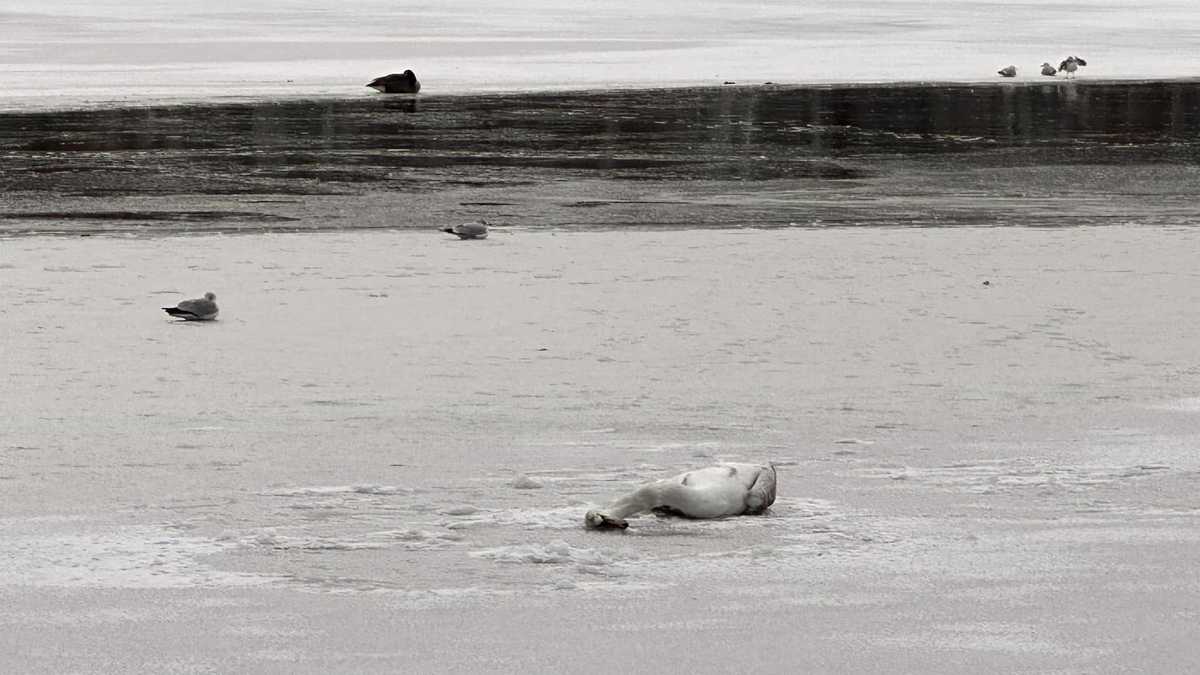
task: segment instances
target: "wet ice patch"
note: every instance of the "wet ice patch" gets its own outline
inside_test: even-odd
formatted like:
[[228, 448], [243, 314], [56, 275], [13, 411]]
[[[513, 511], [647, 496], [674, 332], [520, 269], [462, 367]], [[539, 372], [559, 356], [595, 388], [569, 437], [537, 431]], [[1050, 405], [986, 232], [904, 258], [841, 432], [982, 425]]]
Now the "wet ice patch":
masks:
[[834, 444], [841, 445], [862, 445], [866, 446], [873, 445], [875, 441], [856, 438], [841, 438], [833, 441]]
[[413, 542], [426, 542], [430, 541], [439, 542], [454, 542], [461, 541], [466, 538], [458, 533], [452, 531], [442, 532], [433, 532], [424, 530], [408, 529], [386, 532], [372, 533], [373, 536], [388, 536], [400, 541]]
[[412, 492], [412, 489], [388, 485], [362, 484], [351, 486], [351, 491], [356, 494], [385, 495], [408, 494]]
[[512, 481], [511, 486], [516, 489], [528, 490], [533, 489], [539, 489], [543, 487], [543, 484], [533, 479], [526, 475], [522, 474], [519, 475]]
[[885, 644], [896, 644], [956, 652], [964, 650], [1016, 654], [1033, 653], [1078, 654], [1078, 647], [1071, 648], [1048, 640], [1037, 625], [1000, 622], [962, 622], [935, 625], [931, 629], [918, 634], [888, 636], [880, 641]]
[[521, 564], [576, 565], [595, 568], [608, 568], [618, 563], [617, 559], [610, 553], [595, 549], [573, 546], [562, 540], [558, 540], [546, 543], [530, 543], [495, 547], [472, 552], [470, 556], [504, 563]]
[[474, 527], [487, 527], [518, 528], [524, 530], [568, 530], [581, 529], [583, 525], [583, 515], [586, 509], [581, 509], [575, 505], [551, 509], [534, 509], [522, 508], [502, 509], [484, 512], [476, 510], [464, 515], [468, 516], [446, 524], [447, 529], [466, 529]]
[[1032, 459], [994, 460], [935, 467], [904, 467], [887, 470], [874, 469], [870, 471], [894, 481], [911, 482], [980, 494], [1012, 493], [1027, 490], [1050, 492], [1082, 492], [1102, 486], [1114, 484], [1124, 480], [1149, 476], [1169, 470], [1167, 465], [1150, 463], [1122, 466], [1094, 466], [1058, 465]]
[[318, 552], [323, 551], [341, 551], [374, 550], [383, 549], [388, 547], [387, 541], [356, 540], [314, 536], [291, 536], [269, 531], [264, 531], [237, 538], [238, 544], [245, 548], [263, 548], [275, 550], [298, 550]]
[[1150, 406], [1151, 408], [1189, 413], [1200, 413], [1200, 397], [1186, 397]]
[[4, 573], [0, 575], [0, 585], [81, 588], [165, 588], [256, 585], [275, 581], [272, 577], [219, 571], [202, 563], [199, 558], [227, 550], [234, 545], [230, 542], [181, 535], [166, 529], [148, 526], [119, 527], [95, 532], [57, 531], [31, 522], [0, 526], [0, 534], [5, 542], [0, 560]]
[[343, 551], [376, 550], [400, 547], [412, 550], [436, 550], [465, 539], [464, 535], [449, 529], [439, 530], [427, 530], [414, 528], [379, 530], [360, 533], [353, 536], [338, 536], [318, 535], [302, 532], [285, 533], [273, 528], [251, 533], [228, 533], [220, 538], [224, 541], [231, 541], [243, 548], [280, 550], [323, 551]]
[[414, 489], [390, 485], [364, 484], [356, 484], [352, 485], [303, 487], [275, 489], [262, 493], [267, 496], [288, 497], [305, 497], [343, 495], [388, 495], [409, 494], [413, 493]]

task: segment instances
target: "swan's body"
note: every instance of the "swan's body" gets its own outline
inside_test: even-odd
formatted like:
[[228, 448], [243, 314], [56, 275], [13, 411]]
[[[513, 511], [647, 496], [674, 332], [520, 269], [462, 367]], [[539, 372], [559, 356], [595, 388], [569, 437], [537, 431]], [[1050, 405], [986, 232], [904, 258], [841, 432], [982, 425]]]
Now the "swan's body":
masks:
[[1049, 63], [1042, 63], [1041, 70], [1041, 74], [1045, 76], [1054, 77], [1057, 73], [1057, 69]]
[[203, 298], [184, 300], [174, 307], [167, 307], [161, 308], [171, 316], [192, 321], [208, 321], [216, 318], [219, 310], [215, 301], [216, 295], [209, 291]]
[[443, 228], [442, 231], [448, 233], [456, 235], [461, 239], [483, 239], [487, 237], [488, 233], [488, 223], [484, 220], [480, 220], [479, 222], [465, 223], [451, 227]]
[[591, 529], [624, 528], [628, 526], [625, 518], [640, 513], [652, 511], [691, 518], [704, 519], [763, 513], [774, 502], [776, 491], [776, 472], [774, 466], [744, 463], [727, 463], [688, 472], [642, 485], [632, 492], [614, 501], [605, 509], [586, 512], [585, 525]]
[[407, 93], [414, 94], [419, 92], [421, 86], [412, 70], [407, 70], [399, 74], [395, 73], [376, 78], [366, 85], [382, 93]]
[[1015, 77], [1017, 73], [1017, 69], [1014, 65], [1010, 65], [996, 72], [1000, 75], [1008, 78]]

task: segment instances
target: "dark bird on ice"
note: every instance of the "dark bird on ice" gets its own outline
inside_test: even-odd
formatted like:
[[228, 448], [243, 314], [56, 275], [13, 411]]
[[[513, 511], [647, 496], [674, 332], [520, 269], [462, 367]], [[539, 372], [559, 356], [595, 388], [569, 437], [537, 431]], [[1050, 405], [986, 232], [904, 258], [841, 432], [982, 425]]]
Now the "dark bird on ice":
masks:
[[421, 86], [412, 70], [407, 70], [399, 74], [394, 73], [376, 78], [366, 85], [382, 93], [407, 93], [414, 94], [419, 92]]
[[1058, 70], [1048, 62], [1042, 64], [1041, 69], [1041, 74], [1045, 76], [1052, 77], [1056, 76]]
[[1007, 78], [1015, 77], [1017, 73], [1017, 69], [1014, 65], [1010, 65], [996, 72], [1000, 75]]
[[1070, 56], [1060, 63], [1059, 71], [1067, 71], [1067, 77], [1073, 77], [1079, 66], [1086, 66], [1087, 62], [1081, 58], [1074, 56]]

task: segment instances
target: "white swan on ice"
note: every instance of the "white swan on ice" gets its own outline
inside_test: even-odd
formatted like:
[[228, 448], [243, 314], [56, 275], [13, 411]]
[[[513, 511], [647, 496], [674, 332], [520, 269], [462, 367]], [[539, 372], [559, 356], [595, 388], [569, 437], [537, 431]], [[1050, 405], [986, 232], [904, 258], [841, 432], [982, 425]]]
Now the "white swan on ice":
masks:
[[774, 502], [776, 493], [776, 472], [774, 466], [744, 463], [724, 463], [644, 484], [625, 496], [619, 498], [603, 509], [587, 511], [584, 524], [591, 529], [623, 529], [628, 527], [626, 517], [649, 511], [700, 519], [763, 513]]
[[219, 310], [215, 301], [216, 295], [211, 292], [206, 292], [203, 298], [191, 299], [182, 301], [175, 307], [167, 307], [161, 308], [172, 316], [186, 320], [205, 321], [216, 319]]

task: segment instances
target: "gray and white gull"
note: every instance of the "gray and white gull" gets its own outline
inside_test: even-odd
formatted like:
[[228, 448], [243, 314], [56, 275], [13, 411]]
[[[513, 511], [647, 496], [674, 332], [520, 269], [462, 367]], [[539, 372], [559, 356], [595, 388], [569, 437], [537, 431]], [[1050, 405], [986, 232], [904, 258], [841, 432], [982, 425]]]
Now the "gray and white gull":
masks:
[[1060, 63], [1059, 71], [1065, 71], [1068, 78], [1073, 78], [1079, 66], [1086, 66], [1087, 62], [1083, 59], [1076, 56], [1070, 56]]
[[481, 219], [477, 222], [466, 223], [444, 228], [440, 231], [456, 235], [461, 239], [483, 239], [487, 238], [489, 225], [486, 220]]
[[214, 293], [208, 292], [201, 298], [180, 301], [175, 307], [162, 307], [171, 316], [190, 321], [208, 321], [216, 319], [219, 309], [215, 301], [216, 297]]

